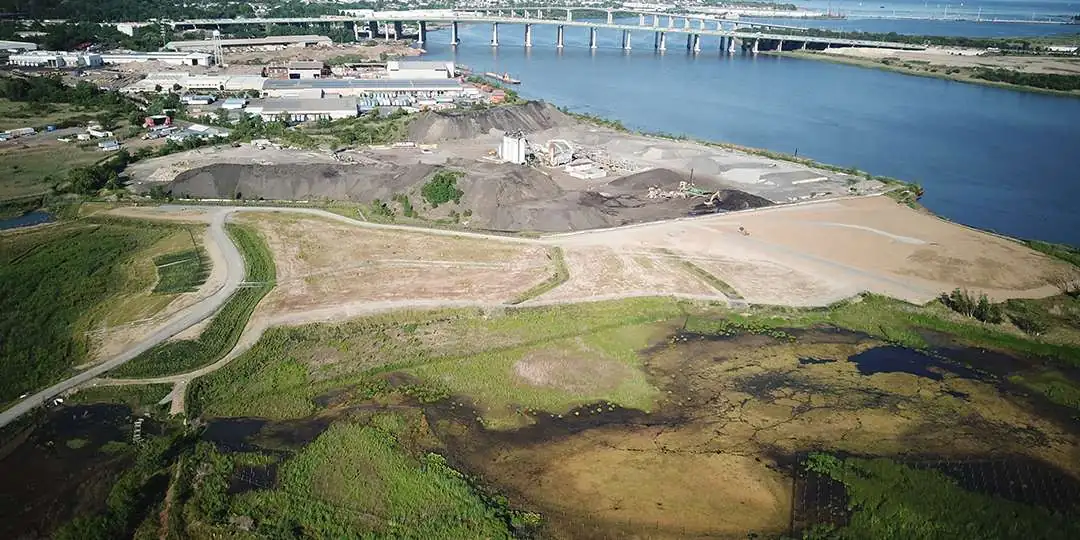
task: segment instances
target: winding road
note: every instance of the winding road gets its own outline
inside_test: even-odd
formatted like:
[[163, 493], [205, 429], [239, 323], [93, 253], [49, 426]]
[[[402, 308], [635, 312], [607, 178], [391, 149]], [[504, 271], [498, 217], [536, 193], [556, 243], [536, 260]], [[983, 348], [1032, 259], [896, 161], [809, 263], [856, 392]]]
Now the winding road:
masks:
[[[0, 427], [5, 426], [26, 413], [69, 390], [92, 381], [96, 385], [120, 385], [162, 383], [174, 385], [173, 390], [162, 402], [172, 401], [171, 413], [183, 412], [185, 388], [191, 380], [217, 370], [248, 350], [271, 326], [305, 324], [327, 320], [356, 317], [390, 310], [416, 308], [427, 309], [454, 307], [506, 307], [508, 305], [456, 300], [411, 300], [360, 302], [280, 315], [267, 319], [249, 321], [235, 346], [224, 356], [213, 363], [190, 372], [168, 376], [140, 379], [108, 379], [99, 377], [213, 315], [244, 282], [246, 271], [242, 255], [227, 234], [224, 226], [230, 215], [236, 212], [284, 212], [310, 215], [371, 229], [417, 232], [439, 236], [472, 238], [518, 244], [558, 245], [585, 241], [608, 232], [660, 226], [693, 218], [695, 224], [717, 217], [681, 218], [612, 228], [551, 235], [540, 238], [528, 238], [367, 222], [318, 209], [286, 207], [219, 207], [170, 205], [157, 208], [165, 213], [195, 209], [210, 214], [211, 239], [220, 248], [226, 267], [226, 280], [216, 292], [179, 313], [162, 327], [120, 354], [26, 398], [0, 413]], [[824, 261], [807, 254], [789, 252], [790, 256], [826, 265], [831, 272], [867, 282], [885, 283], [906, 289], [913, 293], [925, 294], [908, 284], [831, 261]], [[655, 295], [646, 290], [618, 294], [555, 300], [531, 300], [520, 307], [608, 300]], [[740, 300], [734, 300], [717, 291], [713, 296], [661, 293], [671, 297], [727, 303], [732, 306], [746, 305]], [[763, 245], [760, 249], [791, 251], [784, 247]], [[771, 209], [756, 209], [742, 212], [763, 212]]]
[[214, 214], [210, 226], [212, 239], [220, 248], [227, 266], [227, 272], [225, 282], [215, 293], [198, 303], [191, 306], [161, 328], [125, 351], [103, 362], [23, 399], [0, 413], [0, 429], [35, 408], [44, 404], [51, 399], [77, 386], [100, 376], [134, 358], [158, 344], [180, 333], [214, 314], [238, 288], [244, 279], [246, 270], [242, 255], [225, 232], [224, 224], [231, 212], [224, 209]]

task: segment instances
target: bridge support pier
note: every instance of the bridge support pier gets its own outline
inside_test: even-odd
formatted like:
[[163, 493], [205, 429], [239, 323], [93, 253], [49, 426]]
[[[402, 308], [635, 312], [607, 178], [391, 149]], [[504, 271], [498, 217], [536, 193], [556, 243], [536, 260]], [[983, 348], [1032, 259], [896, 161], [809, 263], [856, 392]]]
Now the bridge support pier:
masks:
[[524, 45], [526, 47], [532, 47], [532, 24], [525, 24]]
[[728, 41], [728, 47], [727, 52], [730, 54], [735, 54], [737, 47], [736, 42], [736, 38], [733, 36], [729, 36]]
[[498, 36], [498, 23], [492, 23], [492, 36], [490, 44], [491, 46], [496, 47], [499, 45]]
[[668, 19], [668, 25], [667, 25], [669, 28], [673, 28], [675, 25], [674, 20], [674, 16], [670, 16], [669, 14]]
[[687, 34], [686, 37], [686, 48], [688, 51], [692, 49], [692, 43], [693, 35], [691, 34]]
[[689, 29], [691, 24], [690, 22], [690, 18], [688, 17], [686, 18], [684, 18], [683, 28], [685, 29]]
[[655, 27], [659, 27], [660, 23], [659, 14], [653, 14], [652, 19], [652, 26]]
[[572, 22], [572, 10], [568, 8], [566, 10], [566, 19], [564, 19], [568, 22]]
[[427, 29], [425, 21], [418, 21], [418, 36], [417, 40], [418, 44], [422, 47], [426, 42], [426, 37]]
[[397, 40], [401, 39], [402, 35], [404, 34], [403, 27], [403, 23], [400, 21], [396, 21], [393, 23], [394, 35], [394, 39]]
[[608, 11], [607, 9], [607, 24], [613, 24], [613, 12], [610, 8]]
[[700, 38], [700, 34], [692, 34], [692, 52], [696, 54], [701, 51]]
[[705, 30], [706, 28], [706, 26], [705, 19], [700, 19], [698, 20], [699, 24], [699, 30]]
[[807, 42], [805, 41], [804, 41], [800, 44], [802, 45], [798, 48], [801, 50], [806, 50], [807, 46]]
[[560, 24], [557, 28], [556, 43], [556, 47], [560, 49], [564, 47], [564, 26]]
[[631, 34], [629, 30], [624, 30], [623, 33], [622, 46], [623, 50], [627, 51], [631, 50]]
[[784, 42], [781, 38], [778, 43], [777, 47], [775, 50], [778, 52], [783, 52], [784, 44]]
[[353, 27], [354, 41], [359, 42], [360, 40], [360, 23], [356, 22], [353, 22], [352, 25]]
[[643, 14], [639, 14], [639, 26], [644, 26], [645, 24], [645, 15]]
[[666, 32], [659, 32], [659, 43], [658, 50], [662, 52], [666, 51]]
[[590, 49], [597, 49], [597, 28], [591, 26], [590, 31], [589, 45]]
[[458, 29], [458, 22], [455, 21], [451, 23], [450, 32], [451, 30], [450, 37], [450, 43], [453, 47], [460, 43]]
[[374, 39], [378, 36], [379, 26], [377, 21], [370, 21], [367, 23], [368, 29], [369, 39]]
[[752, 47], [751, 52], [756, 55], [759, 51], [759, 39], [755, 38], [752, 43]]

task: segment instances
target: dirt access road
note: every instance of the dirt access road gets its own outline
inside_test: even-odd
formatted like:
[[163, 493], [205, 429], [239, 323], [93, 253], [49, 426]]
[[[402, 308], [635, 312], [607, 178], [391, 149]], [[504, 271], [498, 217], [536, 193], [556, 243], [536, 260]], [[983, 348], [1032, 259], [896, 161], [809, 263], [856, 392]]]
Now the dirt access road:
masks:
[[212, 215], [210, 222], [210, 229], [213, 240], [221, 250], [228, 270], [224, 284], [212, 295], [180, 312], [166, 325], [120, 353], [72, 377], [25, 398], [6, 410], [0, 412], [0, 429], [21, 416], [60, 394], [116, 368], [162, 342], [209, 317], [216, 312], [239, 287], [245, 276], [245, 267], [242, 255], [229, 238], [224, 229], [224, 225], [230, 212], [224, 209]]

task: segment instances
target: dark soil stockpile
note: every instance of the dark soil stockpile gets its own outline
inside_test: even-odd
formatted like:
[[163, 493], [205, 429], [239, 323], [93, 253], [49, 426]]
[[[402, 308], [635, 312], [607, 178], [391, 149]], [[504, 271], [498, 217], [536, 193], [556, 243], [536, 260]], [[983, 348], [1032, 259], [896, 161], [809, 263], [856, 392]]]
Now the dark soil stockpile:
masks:
[[418, 164], [406, 167], [378, 168], [343, 164], [265, 165], [220, 164], [196, 168], [179, 174], [168, 188], [174, 196], [219, 199], [316, 200], [328, 199], [368, 202], [374, 199], [389, 199], [393, 194], [403, 192], [409, 187], [422, 182], [435, 169], [431, 166]]
[[523, 104], [476, 111], [442, 113], [430, 112], [424, 113], [411, 123], [409, 129], [409, 139], [421, 143], [431, 143], [440, 141], [472, 138], [487, 134], [493, 130], [504, 132], [522, 130], [526, 132], [536, 132], [560, 126], [574, 124], [574, 120], [551, 105], [543, 102], [529, 102]]

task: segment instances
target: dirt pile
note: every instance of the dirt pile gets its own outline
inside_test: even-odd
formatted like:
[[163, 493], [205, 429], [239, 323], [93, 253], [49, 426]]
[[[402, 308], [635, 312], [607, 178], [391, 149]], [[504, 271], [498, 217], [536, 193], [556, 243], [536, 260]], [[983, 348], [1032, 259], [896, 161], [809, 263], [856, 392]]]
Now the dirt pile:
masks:
[[431, 174], [435, 167], [419, 164], [403, 167], [379, 168], [340, 164], [310, 164], [264, 165], [219, 164], [195, 168], [179, 174], [167, 189], [177, 196], [186, 197], [228, 199], [309, 200], [327, 199], [369, 202], [374, 199], [387, 199], [421, 182]]
[[574, 120], [551, 105], [543, 102], [530, 102], [520, 105], [507, 106], [477, 111], [453, 112], [430, 112], [424, 113], [411, 122], [409, 129], [409, 139], [416, 142], [427, 143], [449, 140], [473, 138], [487, 134], [493, 130], [500, 132], [522, 130], [527, 133], [540, 131], [560, 126], [573, 124]]

